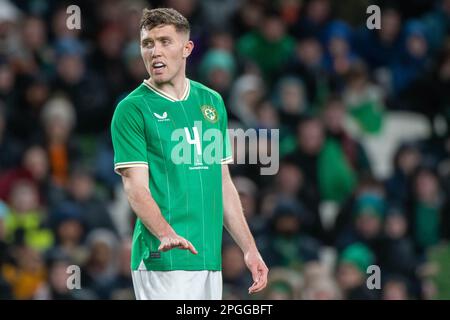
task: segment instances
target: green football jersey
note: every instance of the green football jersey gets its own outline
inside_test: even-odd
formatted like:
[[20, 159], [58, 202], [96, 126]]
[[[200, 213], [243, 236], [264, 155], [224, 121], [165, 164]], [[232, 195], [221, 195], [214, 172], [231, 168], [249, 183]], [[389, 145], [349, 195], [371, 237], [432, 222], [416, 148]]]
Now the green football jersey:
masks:
[[222, 164], [232, 161], [230, 142], [227, 132], [227, 115], [223, 100], [218, 93], [195, 81], [186, 80], [186, 90], [182, 99], [178, 100], [159, 90], [145, 81], [119, 103], [114, 113], [111, 125], [111, 132], [114, 151], [114, 164], [116, 173], [120, 168], [143, 166], [148, 168], [150, 191], [166, 220], [179, 235], [192, 242], [199, 254], [195, 255], [187, 250], [173, 249], [166, 252], [157, 251], [160, 241], [137, 219], [133, 235], [131, 266], [132, 270], [155, 270], [159, 271], [178, 270], [221, 270], [221, 246], [223, 225]]

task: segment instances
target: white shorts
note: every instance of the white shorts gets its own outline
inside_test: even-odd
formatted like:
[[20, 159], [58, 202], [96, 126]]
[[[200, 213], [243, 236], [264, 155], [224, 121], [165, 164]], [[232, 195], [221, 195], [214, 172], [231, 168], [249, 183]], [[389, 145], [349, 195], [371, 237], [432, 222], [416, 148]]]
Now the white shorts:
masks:
[[206, 270], [200, 271], [184, 271], [180, 270], [172, 271], [153, 271], [137, 270], [132, 272], [132, 278], [135, 295], [137, 300], [222, 300], [222, 275], [221, 271], [210, 271]]

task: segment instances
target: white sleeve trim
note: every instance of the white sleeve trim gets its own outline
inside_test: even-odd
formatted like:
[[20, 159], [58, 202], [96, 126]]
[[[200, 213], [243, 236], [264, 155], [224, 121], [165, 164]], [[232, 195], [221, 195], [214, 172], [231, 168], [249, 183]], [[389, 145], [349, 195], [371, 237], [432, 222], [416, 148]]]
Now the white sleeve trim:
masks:
[[120, 169], [132, 167], [143, 167], [148, 168], [148, 163], [146, 162], [136, 161], [134, 162], [126, 162], [116, 163], [114, 167], [114, 171], [119, 175], [121, 175], [121, 174], [119, 170]]
[[230, 156], [221, 160], [221, 164], [228, 164], [233, 162], [233, 156]]

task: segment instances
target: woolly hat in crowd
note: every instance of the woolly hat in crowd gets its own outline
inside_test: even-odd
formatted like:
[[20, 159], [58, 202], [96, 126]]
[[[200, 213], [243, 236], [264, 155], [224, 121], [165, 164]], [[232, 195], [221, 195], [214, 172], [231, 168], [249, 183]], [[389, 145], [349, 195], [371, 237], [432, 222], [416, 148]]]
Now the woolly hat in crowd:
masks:
[[375, 255], [368, 247], [361, 243], [356, 243], [349, 246], [341, 253], [340, 258], [340, 264], [345, 263], [350, 264], [354, 266], [363, 273], [367, 273], [367, 268], [375, 262]]
[[211, 72], [216, 69], [223, 70], [229, 73], [233, 77], [235, 74], [236, 68], [236, 64], [234, 60], [233, 56], [230, 52], [223, 50], [218, 49], [214, 49], [208, 51], [205, 55], [200, 65], [200, 75], [203, 80], [207, 81]]
[[372, 215], [380, 219], [383, 219], [385, 212], [385, 207], [386, 205], [384, 199], [380, 195], [369, 193], [365, 193], [358, 197], [355, 201], [354, 209], [354, 213], [356, 217], [361, 215], [366, 214]]

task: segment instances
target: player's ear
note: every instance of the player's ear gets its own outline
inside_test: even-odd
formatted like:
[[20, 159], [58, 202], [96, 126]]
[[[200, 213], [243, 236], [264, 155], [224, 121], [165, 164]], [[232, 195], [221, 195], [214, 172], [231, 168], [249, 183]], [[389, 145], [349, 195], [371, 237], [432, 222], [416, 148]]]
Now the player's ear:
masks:
[[194, 47], [194, 45], [193, 41], [189, 40], [188, 40], [185, 45], [183, 49], [183, 58], [187, 58], [191, 53]]

